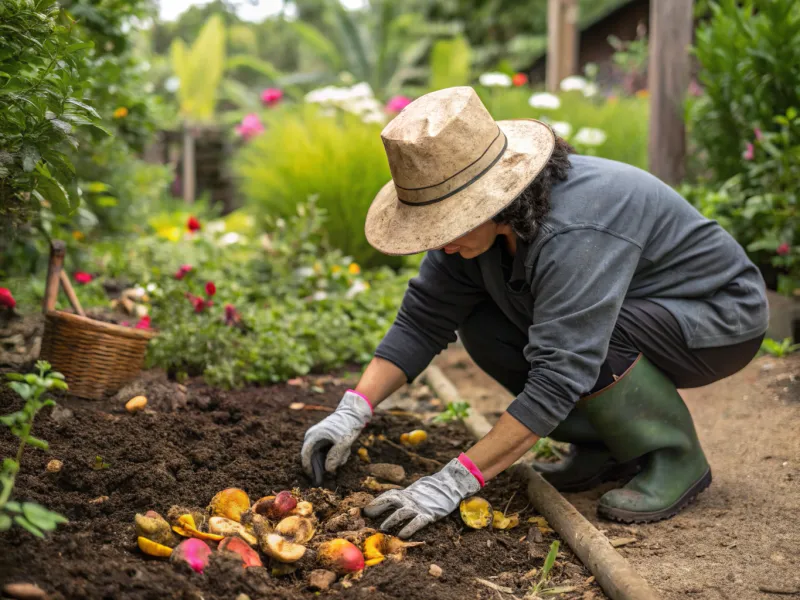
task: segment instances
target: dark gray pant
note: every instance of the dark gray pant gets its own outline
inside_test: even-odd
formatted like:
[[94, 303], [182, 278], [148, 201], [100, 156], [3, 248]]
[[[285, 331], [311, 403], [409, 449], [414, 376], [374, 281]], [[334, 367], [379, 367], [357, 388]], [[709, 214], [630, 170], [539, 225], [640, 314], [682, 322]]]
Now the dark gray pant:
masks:
[[[749, 363], [759, 350], [763, 336], [737, 344], [715, 348], [691, 349], [687, 346], [678, 322], [671, 313], [656, 303], [643, 299], [626, 299], [623, 304], [610, 340], [607, 357], [593, 391], [601, 389], [613, 382], [613, 375], [623, 374], [640, 353], [661, 370], [680, 388], [701, 387], [736, 373]], [[473, 311], [459, 330], [459, 336], [465, 348], [477, 365], [515, 395], [522, 391], [527, 380], [530, 366], [523, 355], [523, 349], [528, 342], [527, 335], [515, 326], [493, 302], [483, 302]]]

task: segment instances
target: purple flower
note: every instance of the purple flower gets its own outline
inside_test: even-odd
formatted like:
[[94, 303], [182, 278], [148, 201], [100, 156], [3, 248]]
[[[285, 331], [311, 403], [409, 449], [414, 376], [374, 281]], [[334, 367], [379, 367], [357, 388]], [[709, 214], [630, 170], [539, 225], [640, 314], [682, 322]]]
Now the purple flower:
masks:
[[236, 126], [236, 132], [245, 139], [249, 139], [258, 135], [264, 131], [264, 127], [259, 118], [255, 113], [250, 113], [244, 117], [240, 125]]
[[748, 142], [746, 146], [746, 150], [742, 154], [742, 158], [748, 161], [754, 160], [754, 146], [752, 143]]

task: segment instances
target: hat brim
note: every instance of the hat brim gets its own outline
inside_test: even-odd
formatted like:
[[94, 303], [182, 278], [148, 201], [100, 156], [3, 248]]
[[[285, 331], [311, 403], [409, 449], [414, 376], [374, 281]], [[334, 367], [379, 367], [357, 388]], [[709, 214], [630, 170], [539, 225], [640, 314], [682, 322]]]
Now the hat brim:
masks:
[[551, 128], [540, 121], [529, 119], [498, 121], [498, 125], [507, 137], [507, 148], [498, 162], [478, 180], [459, 192], [437, 203], [419, 206], [408, 205], [398, 201], [394, 184], [391, 180], [383, 187], [372, 202], [366, 217], [365, 234], [368, 241], [374, 248], [387, 255], [409, 255], [443, 247], [489, 220], [513, 202], [544, 168], [552, 153], [555, 143], [555, 137]]

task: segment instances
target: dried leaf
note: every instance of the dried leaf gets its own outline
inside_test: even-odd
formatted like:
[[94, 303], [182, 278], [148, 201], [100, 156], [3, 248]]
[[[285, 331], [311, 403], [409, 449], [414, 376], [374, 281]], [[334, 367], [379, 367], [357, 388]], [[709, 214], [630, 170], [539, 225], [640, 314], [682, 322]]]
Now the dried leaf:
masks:
[[555, 532], [550, 526], [546, 519], [542, 516], [538, 516], [534, 517], [530, 517], [527, 521], [529, 523], [535, 524], [539, 530], [542, 534], [553, 533]]

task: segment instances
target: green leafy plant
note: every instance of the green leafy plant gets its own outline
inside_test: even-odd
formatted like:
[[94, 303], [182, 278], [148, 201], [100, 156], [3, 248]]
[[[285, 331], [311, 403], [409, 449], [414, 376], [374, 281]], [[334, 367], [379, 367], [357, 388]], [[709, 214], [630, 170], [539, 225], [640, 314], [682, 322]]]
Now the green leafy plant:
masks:
[[[541, 570], [539, 574], [539, 578], [535, 585], [531, 588], [530, 595], [534, 596], [540, 593], [547, 594], [548, 590], [543, 588], [549, 579], [551, 571], [555, 563], [558, 554], [560, 543], [558, 540], [552, 542], [548, 553], [546, 557]], [[553, 588], [550, 590], [555, 590], [558, 588]]]
[[67, 386], [61, 373], [51, 370], [51, 365], [44, 361], [37, 361], [36, 366], [38, 372], [24, 375], [15, 373], [7, 374], [9, 385], [25, 402], [21, 410], [0, 417], [0, 423], [8, 427], [13, 435], [20, 440], [15, 458], [4, 458], [0, 475], [0, 531], [6, 531], [15, 523], [38, 537], [44, 537], [43, 531], [53, 531], [58, 524], [67, 522], [66, 518], [45, 508], [38, 504], [30, 502], [19, 503], [10, 499], [25, 447], [30, 446], [47, 451], [49, 447], [47, 442], [31, 435], [34, 420], [37, 414], [42, 408], [56, 405], [53, 400], [46, 397], [46, 393], [51, 389], [66, 390]]
[[794, 345], [791, 338], [786, 338], [780, 341], [769, 338], [765, 338], [762, 343], [761, 348], [762, 352], [778, 358], [781, 358], [800, 350], [800, 343]]
[[468, 402], [448, 402], [446, 408], [434, 418], [434, 422], [440, 422], [444, 423], [456, 420], [463, 420], [469, 417], [470, 406]]
[[566, 445], [546, 437], [539, 439], [530, 450], [534, 455], [537, 460], [551, 460], [564, 458], [565, 450], [565, 446]]

